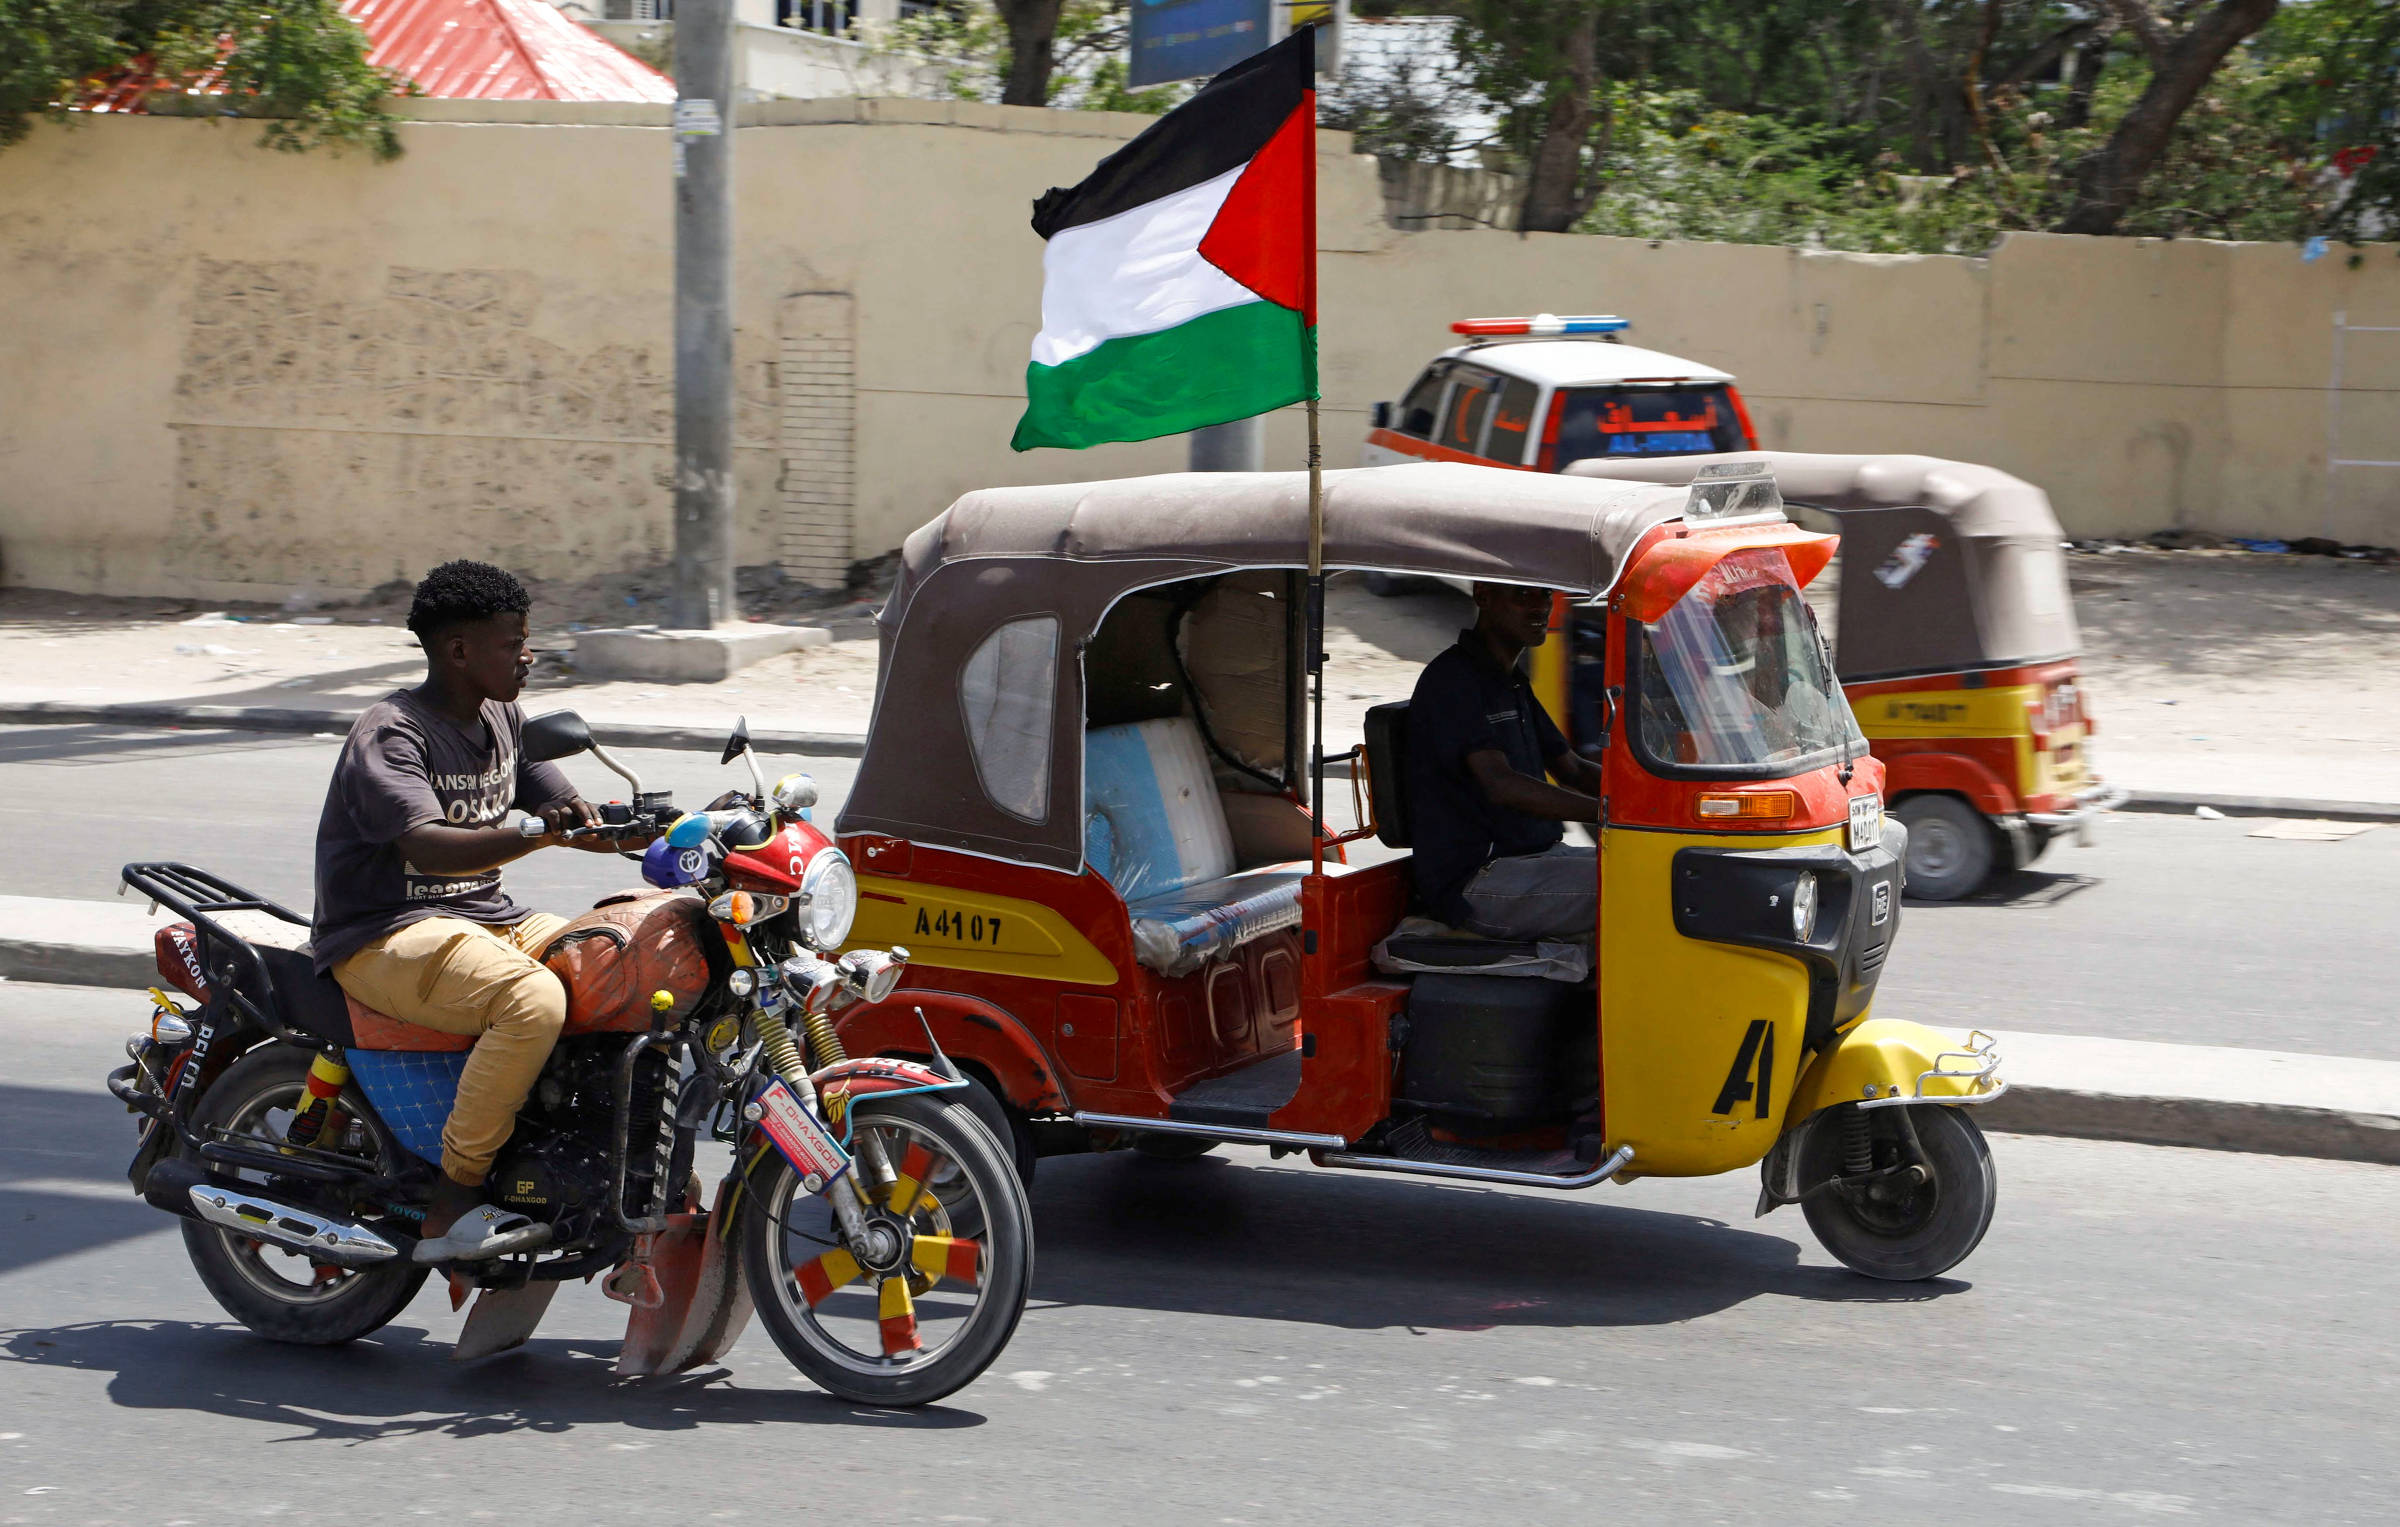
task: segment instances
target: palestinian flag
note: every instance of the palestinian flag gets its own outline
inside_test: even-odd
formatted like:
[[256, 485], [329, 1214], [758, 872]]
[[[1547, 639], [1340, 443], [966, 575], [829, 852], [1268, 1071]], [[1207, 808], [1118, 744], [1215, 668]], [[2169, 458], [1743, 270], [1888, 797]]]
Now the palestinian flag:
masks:
[[1212, 79], [1199, 93], [1101, 163], [1081, 185], [1050, 191], [1036, 203], [1032, 226], [1046, 240], [1042, 327], [1027, 372], [1027, 407], [1011, 443], [1018, 450], [1149, 439], [1248, 417], [1316, 395], [1314, 37], [1304, 30]]

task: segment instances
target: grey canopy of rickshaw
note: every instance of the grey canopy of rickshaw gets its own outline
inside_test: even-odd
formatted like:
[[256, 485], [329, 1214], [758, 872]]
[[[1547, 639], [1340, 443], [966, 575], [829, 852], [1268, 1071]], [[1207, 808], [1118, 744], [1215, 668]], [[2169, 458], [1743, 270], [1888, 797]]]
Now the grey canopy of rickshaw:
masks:
[[[1294, 472], [1189, 474], [972, 491], [906, 539], [894, 591], [879, 614], [878, 692], [864, 755], [836, 830], [879, 834], [1072, 873], [1083, 866], [1084, 649], [1114, 604], [1134, 591], [1246, 569], [1304, 569], [1308, 555], [1308, 475]], [[1583, 599], [1607, 593], [1643, 533], [1683, 512], [1684, 491], [1440, 462], [1324, 472], [1325, 567], [1553, 586]]]
[[1787, 505], [1826, 511], [1842, 538], [1836, 633], [1836, 672], [1844, 682], [2014, 666], [2076, 656], [2081, 644], [2067, 585], [2061, 527], [2042, 489], [1991, 467], [1918, 455], [1844, 455], [1788, 452], [1746, 452], [1733, 454], [1576, 462], [1565, 473], [1578, 478], [1685, 486], [1710, 462], [1765, 461]]

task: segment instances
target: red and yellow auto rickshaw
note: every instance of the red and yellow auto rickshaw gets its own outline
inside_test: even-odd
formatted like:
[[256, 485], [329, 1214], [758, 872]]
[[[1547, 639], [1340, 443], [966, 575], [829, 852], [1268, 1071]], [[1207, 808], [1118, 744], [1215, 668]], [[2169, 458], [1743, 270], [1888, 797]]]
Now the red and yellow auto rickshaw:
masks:
[[981, 1107], [1030, 1170], [1037, 1154], [1125, 1147], [1171, 1158], [1238, 1141], [1306, 1155], [1321, 1167], [1561, 1189], [1764, 1166], [1760, 1212], [1795, 1202], [1837, 1258], [1879, 1278], [1928, 1278], [1964, 1258], [1988, 1227], [1996, 1189], [1988, 1149], [1967, 1108], [2002, 1090], [1988, 1037], [1947, 1035], [1868, 1011], [1898, 920], [1904, 830], [1881, 812], [1882, 771], [1852, 721], [1801, 593], [1837, 542], [1788, 523], [1764, 474], [1737, 472], [1684, 490], [1438, 463], [1324, 474], [1323, 566], [1556, 587], [1601, 615], [1607, 638], [1598, 910], [1591, 939], [1518, 946], [1410, 922], [1404, 703], [1371, 711], [1348, 789], [1362, 820], [1342, 829], [1309, 790], [1325, 758], [1305, 704], [1311, 637], [1307, 474], [1201, 474], [972, 492], [909, 538], [881, 624], [880, 682], [865, 754], [837, 828], [860, 873], [856, 940], [904, 944], [911, 960], [897, 994], [843, 1015], [841, 1038], [854, 1053], [925, 1054], [927, 1032], [977, 1080]]
[[[1835, 641], [1836, 667], [1858, 721], [1886, 772], [1886, 798], [1909, 830], [1908, 893], [1931, 901], [1970, 895], [1990, 878], [2031, 864], [2056, 837], [2071, 831], [2087, 842], [2094, 821], [2126, 798], [2094, 773], [2089, 748], [2094, 726], [2079, 675], [2080, 640], [2067, 585], [2060, 526], [2042, 490], [1990, 467], [1923, 457], [1773, 453], [1577, 463], [1570, 475], [1682, 486], [1714, 462], [1763, 461], [1801, 522], [1839, 532], [1843, 553], [1813, 600]], [[1563, 662], [1545, 697], [1562, 716], [1574, 709]]]

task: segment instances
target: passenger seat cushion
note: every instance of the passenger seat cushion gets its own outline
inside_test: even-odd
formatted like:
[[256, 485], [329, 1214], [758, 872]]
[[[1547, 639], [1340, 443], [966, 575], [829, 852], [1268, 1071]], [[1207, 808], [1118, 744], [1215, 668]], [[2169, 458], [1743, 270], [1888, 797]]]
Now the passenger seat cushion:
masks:
[[1191, 718], [1179, 716], [1093, 729], [1086, 734], [1085, 790], [1086, 860], [1129, 903], [1142, 902], [1232, 874], [1235, 863], [1231, 835], [1198, 730]]
[[1301, 920], [1300, 891], [1308, 867], [1284, 865], [1248, 871], [1204, 882], [1130, 905], [1136, 957], [1141, 964], [1163, 975], [1176, 976], [1194, 972], [1214, 958], [1270, 933], [1297, 926]]

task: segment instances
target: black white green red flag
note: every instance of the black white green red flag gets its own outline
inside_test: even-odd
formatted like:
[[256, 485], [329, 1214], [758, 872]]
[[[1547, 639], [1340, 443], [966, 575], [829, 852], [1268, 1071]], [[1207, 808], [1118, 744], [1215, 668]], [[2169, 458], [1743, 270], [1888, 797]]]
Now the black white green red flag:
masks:
[[1011, 443], [1016, 450], [1149, 439], [1247, 417], [1316, 396], [1315, 151], [1314, 38], [1305, 30], [1215, 77], [1196, 95], [1104, 161], [1078, 186], [1048, 191], [1035, 205], [1033, 227], [1046, 239], [1042, 326], [1027, 371], [1027, 407]]

